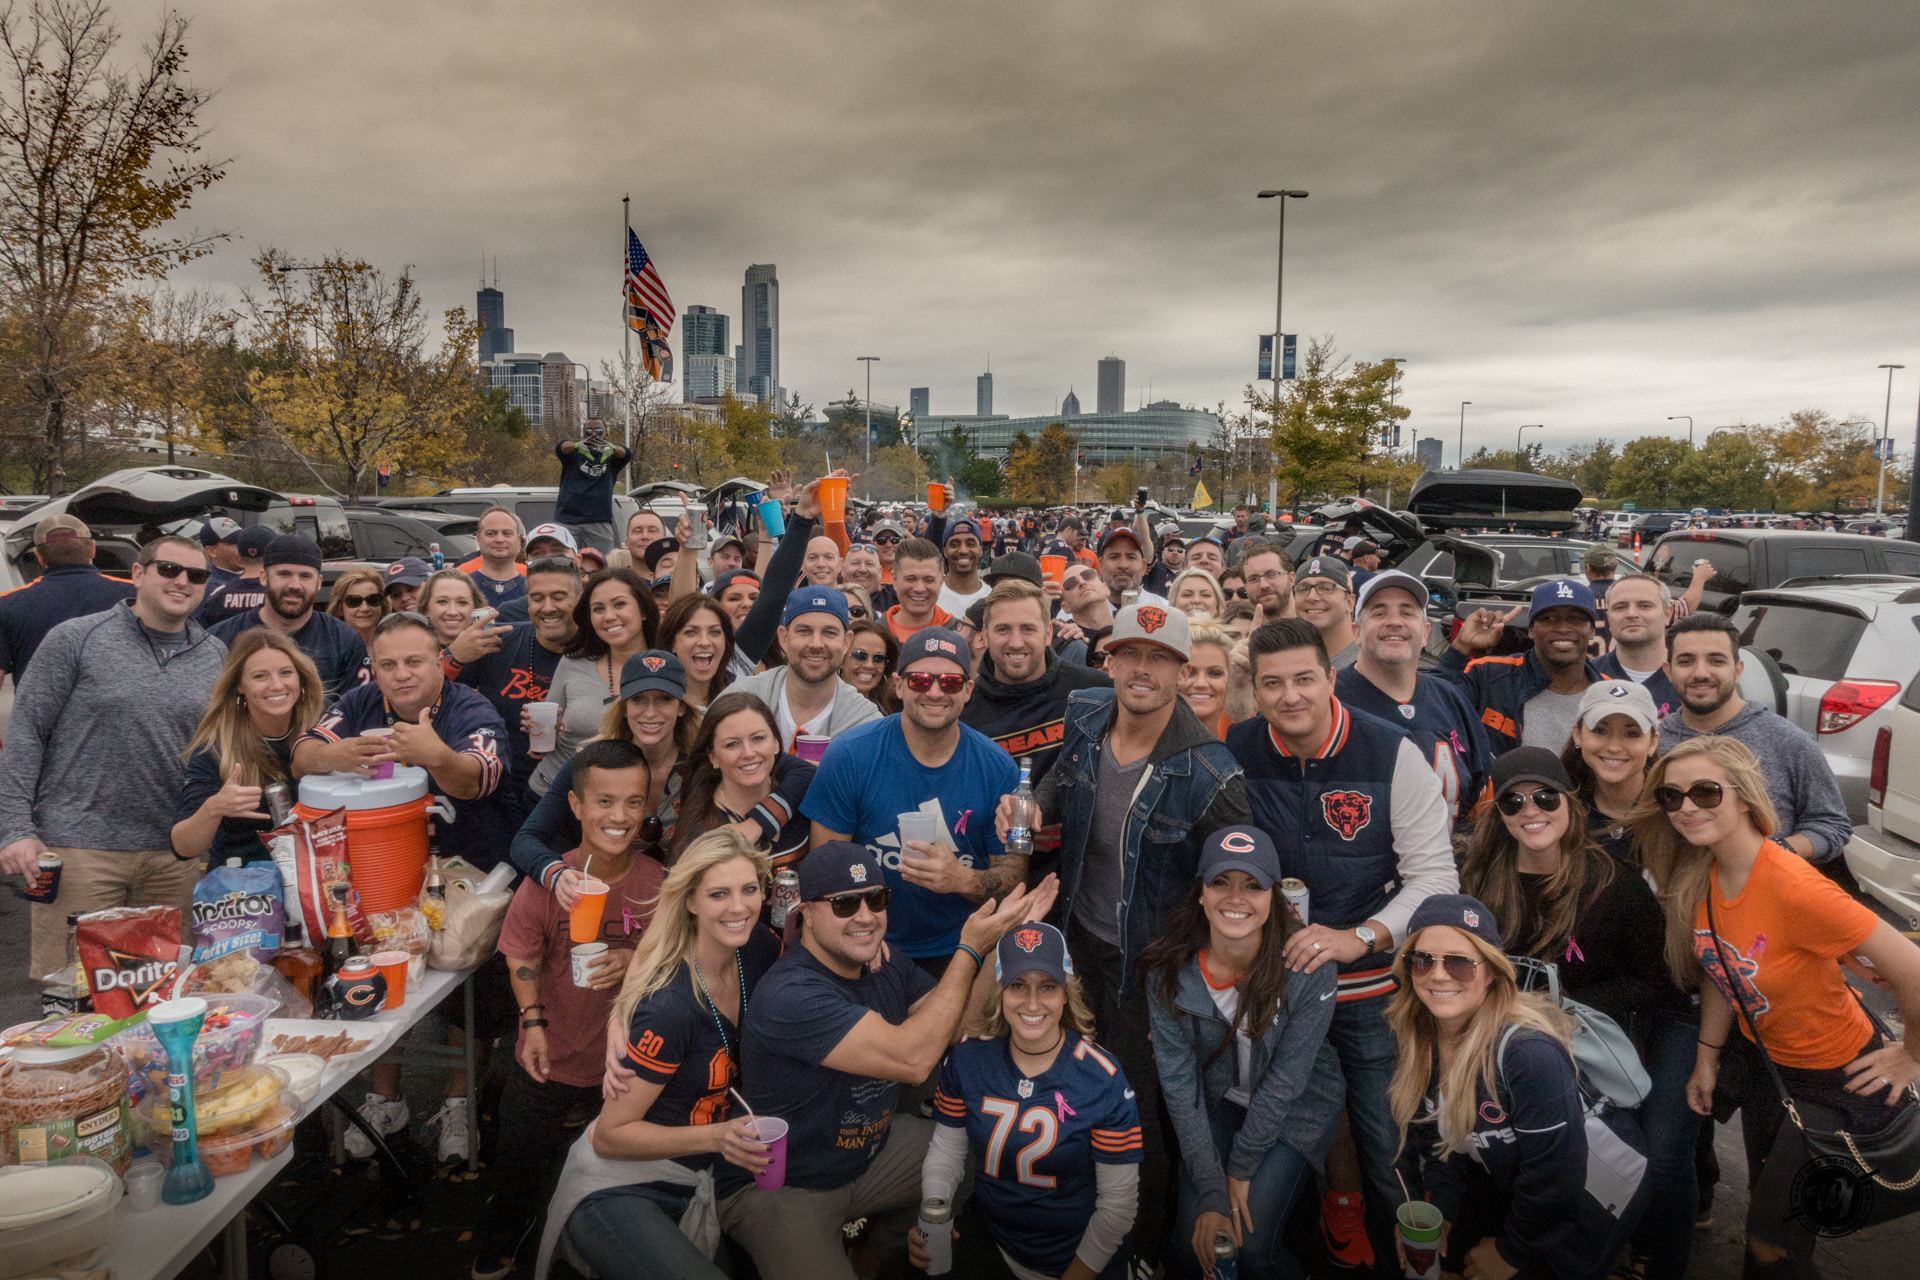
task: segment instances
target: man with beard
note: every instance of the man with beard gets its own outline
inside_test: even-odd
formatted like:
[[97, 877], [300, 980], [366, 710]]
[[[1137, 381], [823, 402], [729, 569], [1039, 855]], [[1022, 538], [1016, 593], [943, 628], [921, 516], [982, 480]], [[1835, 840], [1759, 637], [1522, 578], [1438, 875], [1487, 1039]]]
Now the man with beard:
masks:
[[1343, 704], [1401, 727], [1409, 733], [1433, 766], [1454, 819], [1471, 810], [1491, 769], [1491, 754], [1484, 731], [1458, 688], [1445, 680], [1420, 674], [1419, 664], [1430, 626], [1426, 613], [1429, 596], [1425, 583], [1409, 574], [1389, 570], [1376, 575], [1361, 589], [1356, 613], [1359, 654], [1353, 665], [1337, 673], [1334, 690]]
[[527, 783], [539, 760], [529, 752], [528, 705], [546, 700], [556, 665], [575, 639], [574, 611], [583, 585], [577, 566], [565, 556], [547, 556], [533, 559], [527, 567], [524, 603], [531, 620], [506, 626], [470, 625], [447, 646], [442, 665], [450, 679], [479, 691], [502, 717], [513, 762], [500, 792], [522, 821], [534, 802]]
[[948, 627], [953, 622], [953, 615], [938, 604], [943, 585], [941, 552], [933, 543], [917, 537], [904, 540], [896, 552], [893, 585], [899, 602], [884, 613], [885, 622], [896, 640], [903, 643], [919, 630], [931, 626]]
[[252, 611], [233, 616], [208, 630], [225, 645], [255, 626], [266, 626], [291, 638], [315, 663], [329, 706], [366, 676], [367, 650], [358, 633], [345, 622], [313, 607], [322, 583], [322, 552], [312, 540], [298, 534], [283, 534], [273, 539], [263, 555], [265, 603]]
[[1247, 595], [1255, 608], [1255, 626], [1295, 615], [1294, 587], [1295, 577], [1286, 554], [1269, 543], [1260, 540], [1239, 560]]
[[233, 617], [249, 613], [266, 603], [263, 557], [267, 548], [277, 536], [275, 530], [265, 525], [255, 525], [241, 531], [234, 543], [239, 559], [239, 576], [228, 581], [224, 587], [209, 587], [196, 615], [196, 622], [209, 629]]
[[[1665, 583], [1649, 575], [1637, 575], [1612, 581], [1605, 597], [1605, 616], [1614, 647], [1596, 664], [1602, 673], [1611, 679], [1630, 679], [1646, 687], [1661, 718], [1680, 710], [1681, 698], [1665, 672], [1666, 632], [1672, 610], [1672, 593]], [[1589, 551], [1589, 565], [1596, 552]]]
[[996, 584], [984, 601], [983, 625], [986, 653], [961, 721], [990, 737], [1013, 758], [1031, 757], [1033, 785], [1038, 786], [1053, 763], [1064, 735], [1064, 718], [1069, 695], [1077, 689], [1112, 687], [1106, 674], [1060, 661], [1050, 650], [1050, 625], [1043, 591], [1026, 580], [1010, 577]]
[[[1012, 759], [983, 734], [960, 723], [972, 691], [971, 662], [965, 642], [947, 627], [930, 627], [915, 633], [902, 647], [893, 682], [903, 710], [843, 735], [829, 746], [801, 809], [813, 824], [813, 846], [848, 840], [867, 847], [879, 860], [893, 898], [887, 930], [887, 943], [938, 977], [954, 953], [964, 923], [977, 904], [1016, 889], [1026, 879], [1028, 856], [1008, 854], [994, 829], [993, 813], [1001, 797], [1015, 789], [1019, 772]], [[942, 830], [903, 833], [903, 817], [920, 815], [927, 801], [937, 802]]]
[[[1569, 740], [1584, 688], [1606, 677], [1588, 656], [1597, 617], [1591, 590], [1583, 580], [1561, 579], [1536, 585], [1527, 606], [1505, 611], [1479, 609], [1464, 622], [1435, 670], [1457, 684], [1478, 709], [1495, 755], [1518, 745], [1535, 745], [1559, 754]], [[1475, 655], [1494, 646], [1505, 626], [1517, 620], [1524, 611], [1532, 646], [1526, 653], [1483, 657]]]
[[789, 595], [776, 636], [787, 663], [735, 681], [728, 691], [754, 694], [773, 712], [781, 733], [781, 750], [794, 753], [798, 735], [833, 738], [880, 716], [879, 708], [839, 675], [850, 641], [846, 596], [836, 588], [805, 586]]
[[[1352, 622], [1353, 600], [1350, 574], [1344, 561], [1333, 555], [1321, 555], [1305, 561], [1294, 578], [1292, 594], [1295, 615], [1311, 623], [1319, 633], [1334, 670], [1340, 670], [1352, 664], [1358, 656], [1359, 650]], [[1249, 570], [1246, 583], [1250, 598], [1256, 595], [1256, 585]], [[1272, 619], [1263, 618], [1256, 604], [1256, 626]]]
[[1144, 548], [1139, 531], [1133, 525], [1116, 525], [1101, 536], [1098, 551], [1099, 574], [1107, 590], [1109, 607], [1117, 610], [1130, 603], [1168, 607], [1165, 597], [1141, 589], [1148, 568]]
[[945, 577], [939, 595], [939, 607], [954, 616], [964, 615], [969, 606], [986, 595], [989, 589], [981, 579], [980, 572], [983, 544], [978, 521], [971, 517], [963, 517], [949, 525], [944, 535], [943, 549], [945, 568]]

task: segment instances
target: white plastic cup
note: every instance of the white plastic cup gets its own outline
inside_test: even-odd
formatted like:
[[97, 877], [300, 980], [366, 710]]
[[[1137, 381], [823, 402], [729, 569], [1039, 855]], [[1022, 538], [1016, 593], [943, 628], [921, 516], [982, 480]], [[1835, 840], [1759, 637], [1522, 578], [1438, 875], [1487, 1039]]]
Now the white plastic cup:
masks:
[[607, 953], [608, 945], [604, 942], [593, 942], [573, 946], [570, 953], [573, 984], [579, 988], [587, 988], [591, 986], [596, 968], [601, 957]]
[[559, 703], [548, 701], [528, 703], [529, 733], [529, 751], [549, 754], [557, 749], [557, 726], [561, 708]]
[[158, 1160], [144, 1159], [132, 1164], [123, 1176], [123, 1182], [127, 1207], [134, 1212], [146, 1212], [158, 1206], [167, 1169]]

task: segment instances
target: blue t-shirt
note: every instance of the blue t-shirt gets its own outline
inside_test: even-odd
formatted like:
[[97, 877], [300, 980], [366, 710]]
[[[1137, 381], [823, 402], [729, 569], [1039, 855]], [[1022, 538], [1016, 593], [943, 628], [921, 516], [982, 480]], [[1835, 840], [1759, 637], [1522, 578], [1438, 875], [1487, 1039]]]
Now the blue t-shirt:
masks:
[[900, 872], [899, 817], [935, 797], [940, 801], [958, 859], [978, 870], [1005, 851], [994, 830], [994, 814], [1000, 798], [1018, 787], [1018, 768], [1012, 757], [979, 731], [960, 725], [960, 740], [948, 762], [937, 768], [925, 767], [911, 754], [897, 714], [860, 725], [833, 738], [801, 806], [805, 817], [870, 848], [881, 861], [891, 896], [887, 940], [894, 949], [916, 958], [950, 957], [959, 943], [961, 925], [978, 905], [957, 894], [936, 894], [907, 882]]
[[581, 441], [569, 452], [556, 445], [555, 452], [561, 467], [554, 517], [555, 522], [565, 525], [611, 523], [613, 518], [612, 496], [615, 478], [632, 456], [625, 447], [609, 443], [599, 448]]
[[475, 689], [487, 699], [503, 719], [513, 761], [502, 791], [522, 818], [532, 805], [529, 779], [539, 760], [529, 755], [529, 740], [520, 723], [524, 704], [546, 700], [560, 655], [539, 644], [530, 623], [520, 623], [503, 639], [502, 648], [463, 666], [454, 679]]
[[[329, 705], [370, 677], [365, 645], [358, 632], [348, 624], [328, 614], [315, 610], [301, 629], [288, 637], [315, 663]], [[241, 614], [231, 616], [209, 628], [210, 633], [230, 646], [243, 633], [263, 625], [257, 608]]]
[[1050, 1069], [1030, 1080], [1015, 1066], [1007, 1039], [966, 1040], [954, 1047], [941, 1067], [933, 1105], [936, 1122], [966, 1130], [974, 1160], [974, 1197], [997, 1245], [1022, 1265], [1046, 1275], [1060, 1275], [1072, 1261], [1095, 1209], [1097, 1164], [1139, 1164], [1144, 1154], [1136, 1099], [1114, 1057], [1091, 1041], [1069, 1030]]
[[1343, 703], [1406, 730], [1434, 768], [1454, 819], [1472, 808], [1490, 773], [1492, 754], [1483, 725], [1461, 690], [1451, 682], [1424, 674], [1417, 678], [1413, 700], [1403, 704], [1350, 666], [1336, 673], [1335, 693]]
[[510, 601], [525, 600], [525, 575], [517, 573], [504, 580], [492, 577], [476, 568], [467, 575], [482, 595], [488, 606], [498, 609]]
[[[914, 1004], [931, 990], [935, 981], [896, 949], [885, 967], [850, 980], [835, 973], [797, 944], [776, 961], [751, 996], [743, 1027], [742, 1092], [755, 1114], [780, 1117], [789, 1121], [787, 1186], [830, 1190], [853, 1183], [885, 1145], [899, 1089], [898, 1083], [847, 1074], [822, 1066], [823, 1061], [869, 1011], [896, 1025], [905, 1020]], [[728, 1190], [745, 1183], [748, 1174], [723, 1163], [720, 1177]]]
[[[445, 681], [430, 720], [439, 738], [450, 747], [481, 762], [481, 795], [471, 800], [448, 798], [454, 813], [453, 823], [435, 826], [437, 851], [443, 854], [459, 856], [487, 871], [503, 860], [518, 823], [512, 808], [497, 794], [512, 758], [501, 716], [483, 695], [465, 686]], [[377, 684], [367, 684], [351, 690], [300, 739], [333, 742], [360, 735], [370, 728], [391, 726], [396, 721]], [[429, 790], [437, 796], [443, 794], [429, 774]]]

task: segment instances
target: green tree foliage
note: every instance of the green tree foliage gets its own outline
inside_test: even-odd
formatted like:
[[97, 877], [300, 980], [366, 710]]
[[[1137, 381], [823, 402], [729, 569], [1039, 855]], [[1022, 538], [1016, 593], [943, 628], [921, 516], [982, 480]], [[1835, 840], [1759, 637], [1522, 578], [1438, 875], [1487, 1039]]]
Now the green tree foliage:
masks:
[[1759, 444], [1743, 431], [1716, 431], [1697, 449], [1688, 453], [1676, 469], [1676, 486], [1685, 504], [1719, 509], [1748, 510], [1767, 508], [1771, 500], [1766, 453]]
[[962, 495], [969, 497], [997, 496], [1008, 491], [1006, 479], [999, 464], [992, 457], [981, 455], [964, 429], [958, 425], [922, 444], [920, 450], [931, 478], [950, 477]]
[[1370, 468], [1388, 460], [1383, 441], [1391, 439], [1393, 424], [1408, 417], [1408, 410], [1394, 403], [1396, 369], [1388, 362], [1351, 364], [1336, 352], [1330, 337], [1310, 343], [1297, 379], [1282, 383], [1279, 398], [1252, 385], [1247, 390], [1248, 411], [1234, 426], [1247, 430], [1265, 429], [1271, 448], [1282, 507], [1369, 486]]
[[1689, 453], [1686, 441], [1657, 436], [1638, 439], [1627, 444], [1610, 473], [1610, 496], [1622, 501], [1630, 501], [1645, 509], [1670, 508], [1689, 505], [1689, 495], [1682, 484], [1681, 467]]

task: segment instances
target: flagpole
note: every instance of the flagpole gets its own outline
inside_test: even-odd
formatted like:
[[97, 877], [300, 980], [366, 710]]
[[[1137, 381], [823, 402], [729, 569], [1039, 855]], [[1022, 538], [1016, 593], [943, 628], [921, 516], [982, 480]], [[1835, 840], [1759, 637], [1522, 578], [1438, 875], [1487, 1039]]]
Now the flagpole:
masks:
[[631, 493], [633, 481], [631, 468], [633, 439], [632, 418], [633, 391], [631, 378], [630, 351], [631, 327], [627, 319], [627, 303], [625, 281], [631, 232], [630, 211], [630, 196], [623, 196], [623, 218], [624, 228], [621, 243], [621, 255], [623, 266], [623, 282], [621, 302], [621, 325], [623, 336], [623, 362], [622, 367], [625, 445], [630, 459], [626, 474], [626, 492]]

